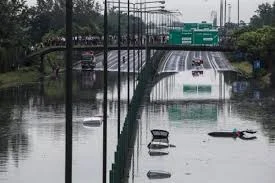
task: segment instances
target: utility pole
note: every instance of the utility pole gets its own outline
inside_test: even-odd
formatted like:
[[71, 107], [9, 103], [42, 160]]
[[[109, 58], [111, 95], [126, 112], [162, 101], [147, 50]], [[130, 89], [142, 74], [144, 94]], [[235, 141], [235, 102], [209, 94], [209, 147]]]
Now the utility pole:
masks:
[[121, 20], [120, 14], [121, 16], [120, 3], [121, 5], [120, 0], [118, 2], [118, 39], [117, 37], [118, 43], [118, 73], [117, 78], [118, 76], [118, 87], [117, 85], [118, 93], [118, 109], [117, 113], [118, 117], [117, 116], [118, 120], [117, 133], [117, 137], [119, 140], [120, 132], [120, 116], [121, 118], [120, 112], [121, 114], [120, 109], [121, 99], [120, 94], [121, 96], [121, 90], [120, 92], [121, 88], [121, 30], [120, 26]]
[[223, 25], [223, 0], [220, 0], [220, 29]]
[[231, 8], [232, 8], [231, 4], [228, 4], [228, 21], [230, 24], [231, 20]]
[[73, 13], [72, 9], [73, 5], [72, 0], [66, 0], [66, 13], [65, 17], [66, 25], [65, 29], [66, 29], [66, 57], [65, 84], [65, 117], [66, 121], [65, 126], [66, 133], [65, 134], [65, 183], [72, 183], [72, 131], [73, 133], [72, 124], [72, 47], [73, 49], [72, 40], [72, 19]]
[[240, 11], [239, 6], [239, 0], [238, 1], [237, 7], [238, 5], [237, 10], [238, 8], [237, 12], [238, 10], [237, 20], [238, 22], [237, 23], [239, 28], [239, 9]]
[[224, 7], [225, 5], [224, 10], [224, 23], [225, 25], [227, 21], [226, 17], [227, 19], [226, 15], [227, 17], [227, 0], [225, 0], [224, 4], [225, 3]]
[[107, 30], [108, 25], [107, 8], [108, 8], [107, 4], [107, 0], [105, 0], [104, 9], [104, 52], [103, 69], [104, 67], [103, 78], [104, 83], [103, 102], [103, 158], [102, 165], [103, 163], [102, 169], [103, 173], [102, 174], [102, 182], [105, 183], [107, 182], [107, 139], [107, 96], [108, 84], [107, 79], [108, 75], [107, 71], [108, 61], [108, 28]]

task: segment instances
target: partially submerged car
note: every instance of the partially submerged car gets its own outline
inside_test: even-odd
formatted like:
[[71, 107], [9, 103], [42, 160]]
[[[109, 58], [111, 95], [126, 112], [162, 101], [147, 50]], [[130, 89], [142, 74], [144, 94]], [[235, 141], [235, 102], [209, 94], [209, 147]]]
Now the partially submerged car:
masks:
[[193, 78], [194, 77], [198, 76], [203, 75], [203, 70], [193, 70], [192, 73]]
[[94, 54], [94, 52], [92, 51], [86, 51], [88, 52], [83, 52], [81, 55], [81, 61], [80, 59], [81, 69], [84, 70], [94, 70], [94, 69], [96, 66], [96, 60]]
[[171, 173], [166, 171], [158, 170], [151, 170], [147, 172], [147, 177], [150, 179], [162, 179], [169, 178], [171, 177]]
[[152, 129], [154, 130], [151, 130], [151, 133], [153, 137], [153, 139], [159, 139], [168, 138], [169, 134], [169, 132], [165, 130], [156, 129]]
[[146, 146], [150, 149], [161, 149], [168, 148], [169, 146], [169, 140], [164, 138], [165, 139], [154, 139]]

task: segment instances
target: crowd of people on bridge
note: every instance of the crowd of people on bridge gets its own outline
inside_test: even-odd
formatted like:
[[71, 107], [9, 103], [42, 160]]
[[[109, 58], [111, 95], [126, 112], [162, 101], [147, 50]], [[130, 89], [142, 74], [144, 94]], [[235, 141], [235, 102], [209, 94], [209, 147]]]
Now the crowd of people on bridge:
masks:
[[[30, 52], [34, 52], [40, 49], [45, 47], [56, 46], [65, 46], [66, 44], [66, 38], [63, 36], [56, 36], [44, 40], [43, 42], [30, 46], [28, 54]], [[102, 36], [84, 36], [78, 35], [72, 37], [73, 45], [81, 45], [85, 46], [90, 45], [90, 46], [101, 45], [103, 44], [104, 37]], [[148, 38], [148, 44], [166, 44], [168, 41], [169, 37], [166, 35], [149, 35]], [[134, 36], [130, 36], [130, 45], [142, 45], [146, 44], [146, 42], [147, 36], [143, 35], [142, 37], [136, 35]], [[108, 44], [111, 45], [117, 45], [118, 43], [118, 39], [117, 35], [109, 35]], [[127, 45], [127, 35], [122, 35], [121, 38], [121, 45]]]

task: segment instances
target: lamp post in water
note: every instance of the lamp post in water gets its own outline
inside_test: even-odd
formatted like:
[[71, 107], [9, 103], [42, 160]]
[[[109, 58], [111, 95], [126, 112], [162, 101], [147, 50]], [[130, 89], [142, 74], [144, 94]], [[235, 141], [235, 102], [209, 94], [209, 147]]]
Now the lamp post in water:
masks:
[[238, 0], [237, 5], [237, 12], [238, 10], [237, 15], [237, 23], [239, 28], [239, 0]]
[[102, 172], [103, 170], [102, 178], [102, 182], [105, 183], [106, 183], [107, 178], [106, 174], [107, 176], [107, 88], [108, 90], [107, 85], [107, 60], [108, 54], [107, 50], [108, 42], [108, 26], [107, 7], [107, 0], [105, 0], [104, 9], [104, 59], [103, 63], [104, 71], [104, 85], [103, 104], [103, 167]]
[[[129, 2], [129, 0], [127, 2], [123, 2], [119, 1], [105, 1], [104, 3], [105, 5], [110, 3], [114, 4], [114, 3], [118, 4], [118, 6], [113, 8], [118, 8], [118, 76], [117, 74], [118, 80], [118, 121], [117, 132], [117, 136], [119, 139], [120, 131], [120, 103], [121, 77], [120, 78], [121, 72], [121, 29], [120, 24], [121, 26], [120, 20], [121, 20], [120, 16], [121, 12], [121, 4], [127, 4], [127, 30], [127, 77], [128, 85], [127, 90], [128, 88], [127, 97], [127, 103], [129, 107], [130, 97], [130, 86], [129, 79], [130, 81], [129, 74], [130, 63], [129, 60], [129, 55], [130, 35], [130, 20], [129, 15], [131, 10], [130, 9], [130, 5], [133, 5], [134, 19], [133, 30], [135, 30], [135, 12], [136, 8], [135, 5], [142, 4], [149, 4], [156, 3], [165, 4], [165, 1], [151, 1], [147, 2], [133, 3]], [[133, 50], [133, 68], [134, 76], [133, 81], [134, 79], [133, 86], [133, 90], [134, 92], [135, 84], [135, 50]], [[135, 45], [135, 33], [133, 36], [134, 43]], [[138, 65], [138, 70], [139, 68], [139, 63]]]
[[65, 110], [66, 122], [65, 126], [66, 131], [65, 140], [65, 183], [71, 183], [72, 181], [72, 0], [66, 0], [66, 15], [65, 19], [66, 23], [66, 68], [65, 77], [66, 83], [65, 81], [66, 86], [65, 97]]

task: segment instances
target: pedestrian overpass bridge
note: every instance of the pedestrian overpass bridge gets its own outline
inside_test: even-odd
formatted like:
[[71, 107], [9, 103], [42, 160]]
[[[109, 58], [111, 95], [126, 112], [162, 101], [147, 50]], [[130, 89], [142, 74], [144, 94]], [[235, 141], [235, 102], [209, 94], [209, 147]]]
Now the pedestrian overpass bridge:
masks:
[[[200, 45], [202, 46], [196, 45], [166, 45], [168, 44], [160, 45], [151, 45], [151, 44], [147, 46], [146, 45], [136, 46], [138, 45], [134, 46], [132, 45], [128, 47], [124, 45], [120, 47], [121, 50], [127, 50], [129, 47], [129, 50], [145, 49], [154, 50], [177, 50], [196, 51], [204, 51], [225, 52], [232, 52], [236, 50], [234, 47], [217, 45], [219, 46], [214, 46]], [[27, 60], [37, 56], [43, 56], [52, 52], [61, 51], [65, 51], [67, 47], [63, 46], [48, 46], [50, 47], [45, 47], [38, 50], [26, 56], [24, 60]], [[78, 51], [88, 51], [86, 50], [93, 51], [103, 51], [105, 46], [101, 45], [92, 46], [88, 45], [82, 46], [83, 45], [77, 45], [73, 47], [73, 50]], [[118, 50], [119, 48], [116, 44], [115, 46], [108, 46], [108, 50]]]

